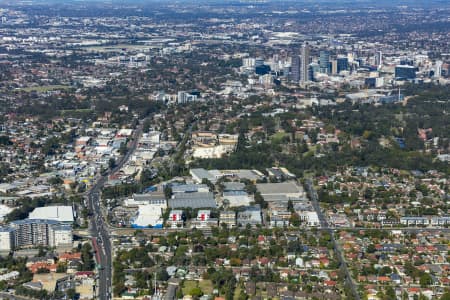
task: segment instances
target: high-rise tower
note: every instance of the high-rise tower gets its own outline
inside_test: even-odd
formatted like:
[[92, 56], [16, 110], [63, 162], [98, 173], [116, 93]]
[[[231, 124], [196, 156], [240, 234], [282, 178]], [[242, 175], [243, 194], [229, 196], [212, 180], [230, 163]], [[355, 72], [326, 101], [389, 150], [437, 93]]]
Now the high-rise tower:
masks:
[[327, 51], [320, 51], [320, 59], [319, 57], [320, 63], [320, 72], [324, 73], [329, 74], [331, 70], [330, 65], [330, 53]]
[[301, 48], [300, 69], [300, 82], [303, 83], [309, 80], [309, 73], [310, 53], [309, 45], [307, 44], [303, 44]]
[[291, 68], [291, 81], [298, 83], [300, 81], [300, 77], [301, 69], [300, 70], [301, 64], [301, 60], [300, 56], [296, 55], [292, 57]]

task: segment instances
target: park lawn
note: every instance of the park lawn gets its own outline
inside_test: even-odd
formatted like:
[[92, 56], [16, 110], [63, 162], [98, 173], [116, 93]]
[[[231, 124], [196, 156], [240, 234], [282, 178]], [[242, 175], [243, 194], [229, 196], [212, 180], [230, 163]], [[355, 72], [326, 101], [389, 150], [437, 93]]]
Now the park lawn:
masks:
[[288, 137], [291, 135], [288, 133], [282, 132], [278, 132], [274, 134], [270, 137], [273, 142], [281, 142], [281, 141], [284, 137]]
[[193, 280], [185, 280], [182, 289], [183, 295], [190, 295], [190, 291], [198, 286], [198, 282]]
[[212, 295], [213, 289], [214, 289], [213, 284], [211, 280], [200, 280], [198, 283], [198, 285], [201, 289], [204, 294], [208, 295]]

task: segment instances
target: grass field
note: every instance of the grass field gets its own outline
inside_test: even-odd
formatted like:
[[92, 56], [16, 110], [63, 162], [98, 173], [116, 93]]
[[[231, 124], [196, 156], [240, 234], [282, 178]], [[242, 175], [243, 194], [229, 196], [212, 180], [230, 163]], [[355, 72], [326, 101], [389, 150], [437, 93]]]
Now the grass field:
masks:
[[284, 137], [288, 137], [291, 135], [288, 133], [287, 133], [280, 132], [276, 133], [270, 137], [272, 141], [276, 142], [280, 142]]
[[183, 294], [184, 295], [189, 295], [190, 291], [194, 288], [199, 287], [205, 295], [212, 295], [213, 289], [214, 289], [211, 280], [202, 280], [198, 281], [192, 280], [185, 280], [182, 288]]
[[184, 281], [182, 289], [183, 293], [183, 295], [189, 295], [190, 291], [194, 288], [198, 286], [198, 282], [197, 281], [187, 280], [185, 281]]
[[211, 280], [203, 280], [199, 281], [198, 285], [202, 290], [204, 294], [212, 295], [213, 289], [214, 289], [213, 284]]

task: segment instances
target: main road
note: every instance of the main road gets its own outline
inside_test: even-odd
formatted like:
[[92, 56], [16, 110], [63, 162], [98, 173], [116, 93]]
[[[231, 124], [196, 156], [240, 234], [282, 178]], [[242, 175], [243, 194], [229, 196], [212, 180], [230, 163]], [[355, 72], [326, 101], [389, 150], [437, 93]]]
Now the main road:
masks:
[[112, 253], [110, 237], [107, 222], [104, 218], [101, 208], [101, 200], [100, 193], [109, 176], [117, 171], [126, 163], [137, 148], [139, 138], [142, 133], [143, 128], [144, 120], [139, 124], [134, 133], [126, 154], [117, 161], [115, 167], [106, 173], [101, 175], [87, 193], [87, 205], [90, 212], [89, 223], [91, 237], [97, 241], [97, 263], [100, 267], [98, 268], [99, 276], [99, 285], [96, 290], [98, 300], [99, 299], [106, 300], [111, 299], [112, 273]]
[[350, 289], [353, 295], [354, 299], [360, 300], [360, 296], [356, 285], [348, 269], [347, 264], [341, 250], [338, 242], [336, 241], [334, 231], [329, 225], [327, 220], [320, 206], [317, 193], [314, 188], [313, 183], [311, 179], [306, 179], [306, 185], [307, 189], [310, 196], [311, 202], [318, 216], [320, 224], [321, 229], [327, 231], [330, 235], [333, 245], [335, 253], [339, 261], [341, 269], [345, 275], [345, 280]]

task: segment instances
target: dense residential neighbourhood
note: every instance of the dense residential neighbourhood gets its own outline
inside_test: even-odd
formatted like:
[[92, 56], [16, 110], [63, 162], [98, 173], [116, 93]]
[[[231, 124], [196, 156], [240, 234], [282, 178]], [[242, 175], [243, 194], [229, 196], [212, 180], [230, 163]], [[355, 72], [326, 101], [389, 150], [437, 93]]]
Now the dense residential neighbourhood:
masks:
[[450, 216], [449, 212], [450, 146], [450, 5], [445, 1], [272, 1], [139, 1], [6, 1], [0, 2], [0, 299], [142, 299], [165, 300], [330, 299], [399, 300], [450, 299]]

